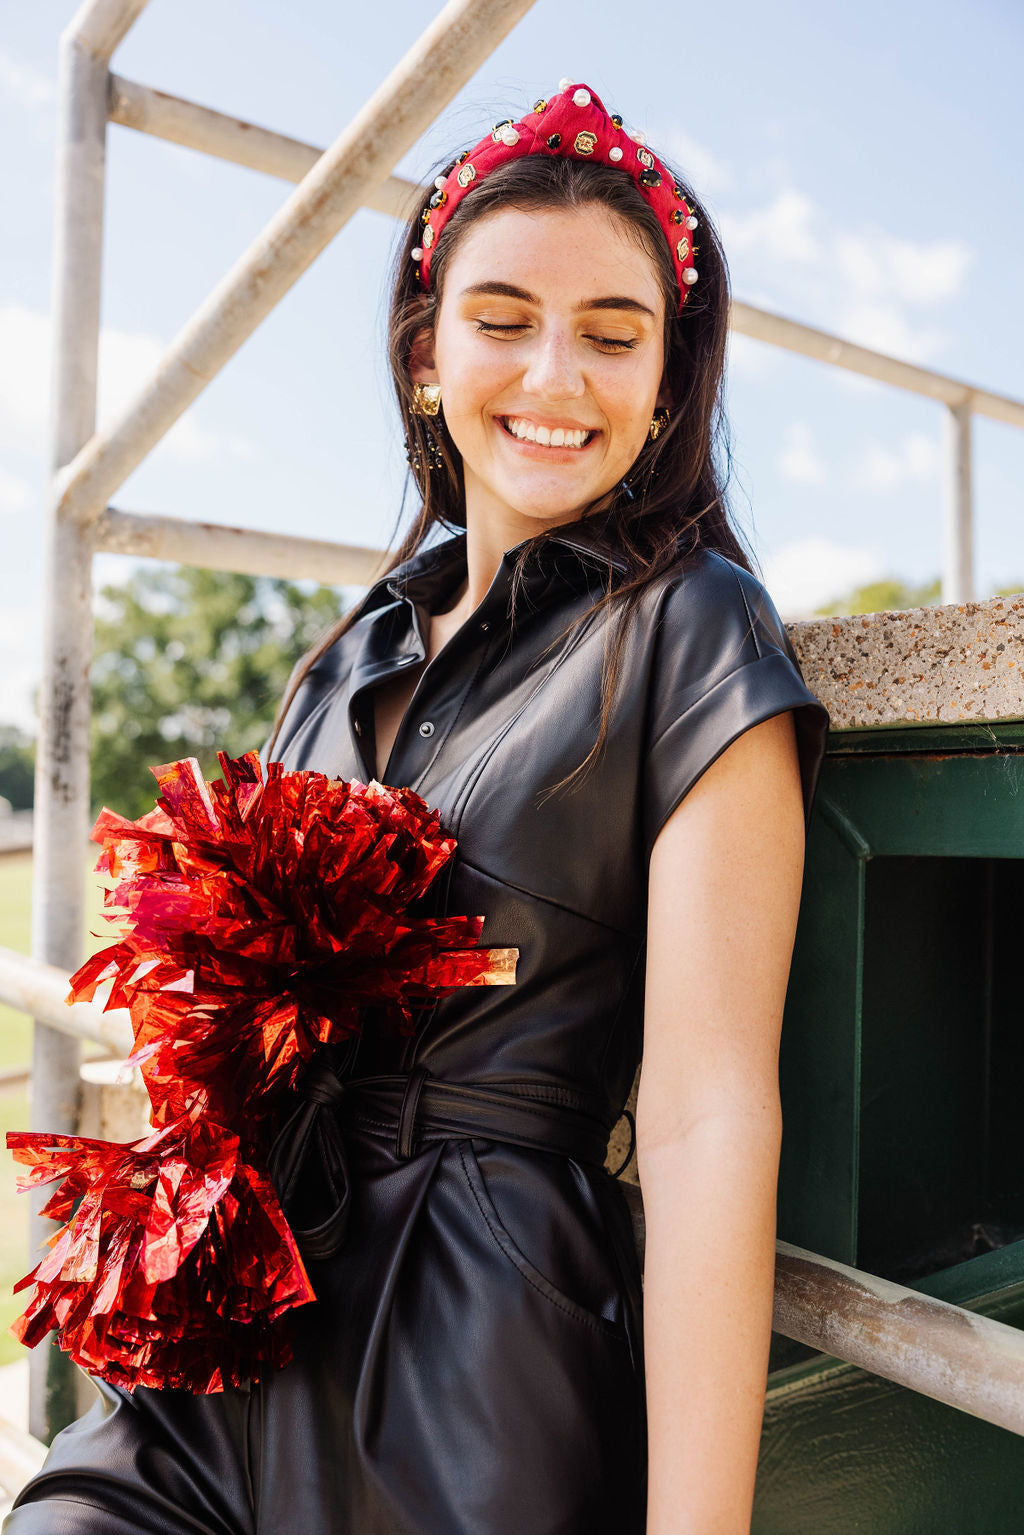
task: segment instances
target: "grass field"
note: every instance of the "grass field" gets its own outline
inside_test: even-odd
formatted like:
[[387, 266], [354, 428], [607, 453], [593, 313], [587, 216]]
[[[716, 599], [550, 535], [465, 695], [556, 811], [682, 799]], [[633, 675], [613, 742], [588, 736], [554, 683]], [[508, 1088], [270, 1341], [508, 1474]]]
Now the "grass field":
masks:
[[[15, 1165], [4, 1144], [7, 1130], [28, 1128], [29, 1100], [23, 1091], [0, 1094], [0, 1145], [3, 1149], [0, 1167], [0, 1366], [24, 1355], [24, 1350], [6, 1329], [20, 1311], [27, 1296], [12, 1296], [12, 1286], [32, 1265], [28, 1247], [28, 1198], [15, 1193]], [[28, 853], [0, 857], [0, 945], [24, 953], [29, 950], [32, 859]], [[0, 1070], [30, 1065], [32, 1023], [24, 1014], [0, 1005]], [[87, 927], [100, 934], [105, 925], [100, 918], [102, 899], [97, 875], [88, 873]], [[86, 936], [87, 953], [110, 941], [110, 936]], [[84, 860], [91, 872], [99, 850], [90, 846]]]

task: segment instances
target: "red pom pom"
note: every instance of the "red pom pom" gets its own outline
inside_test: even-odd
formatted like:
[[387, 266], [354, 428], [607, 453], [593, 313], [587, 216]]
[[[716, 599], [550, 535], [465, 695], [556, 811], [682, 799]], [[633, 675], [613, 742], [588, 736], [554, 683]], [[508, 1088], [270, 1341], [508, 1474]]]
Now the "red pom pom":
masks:
[[316, 1298], [267, 1174], [240, 1158], [239, 1136], [206, 1119], [173, 1124], [129, 1146], [68, 1136], [10, 1133], [7, 1142], [16, 1159], [33, 1170], [19, 1181], [20, 1190], [62, 1180], [42, 1213], [58, 1220], [71, 1215], [40, 1264], [15, 1289], [35, 1283], [35, 1297], [11, 1330], [30, 1347], [56, 1329], [58, 1343], [86, 1371], [124, 1386], [156, 1385], [208, 1392], [258, 1374], [260, 1364], [284, 1364], [290, 1356], [287, 1337], [277, 1323], [288, 1309]]
[[31, 1347], [54, 1328], [60, 1343], [85, 1370], [129, 1388], [137, 1384], [215, 1391], [288, 1359], [288, 1344], [278, 1322], [290, 1308], [315, 1298], [291, 1232], [262, 1162], [285, 1099], [317, 1049], [358, 1035], [368, 1007], [398, 1030], [409, 1030], [416, 1003], [465, 985], [512, 983], [517, 951], [477, 949], [482, 916], [421, 917], [410, 913], [457, 846], [422, 799], [410, 790], [335, 780], [270, 764], [265, 782], [255, 752], [237, 760], [220, 755], [224, 781], [205, 783], [194, 758], [154, 769], [162, 792], [156, 808], [135, 823], [104, 809], [91, 833], [104, 849], [97, 866], [115, 881], [104, 901], [122, 936], [72, 975], [69, 1001], [92, 997], [101, 983], [113, 982], [105, 1006], [130, 1010], [135, 1040], [133, 1055], [149, 1091], [155, 1133], [130, 1146], [45, 1134], [11, 1133], [7, 1145], [32, 1170], [22, 1187], [63, 1180], [44, 1213], [67, 1222], [41, 1263], [17, 1288], [35, 1283], [35, 1295], [13, 1331]]

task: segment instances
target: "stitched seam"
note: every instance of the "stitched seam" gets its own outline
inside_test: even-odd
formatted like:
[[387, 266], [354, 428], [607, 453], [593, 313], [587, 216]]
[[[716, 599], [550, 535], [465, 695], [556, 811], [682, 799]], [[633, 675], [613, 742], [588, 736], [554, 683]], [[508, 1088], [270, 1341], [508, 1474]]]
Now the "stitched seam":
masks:
[[[498, 1248], [520, 1275], [522, 1279], [546, 1301], [568, 1316], [601, 1335], [616, 1338], [624, 1342], [617, 1329], [569, 1303], [564, 1302], [540, 1287], [509, 1250], [502, 1238], [507, 1234], [496, 1229], [485, 1207], [481, 1202], [466, 1162], [465, 1141], [458, 1141], [457, 1148], [466, 1179], [476, 1204]], [[518, 1253], [512, 1238], [508, 1236], [508, 1244]], [[526, 1263], [525, 1255], [520, 1255]]]
[[622, 938], [632, 938], [636, 936], [627, 930], [622, 930], [580, 911], [564, 903], [512, 881], [496, 875], [459, 853], [461, 865], [503, 887], [517, 892], [552, 908], [566, 913], [581, 921], [591, 924]]
[[[706, 692], [672, 720], [650, 745], [649, 752], [654, 750], [667, 735], [672, 730], [694, 710], [707, 703], [719, 689], [743, 672], [773, 662], [782, 652], [773, 652], [769, 654], [761, 655], [755, 660], [742, 663], [731, 671], [727, 673]], [[782, 706], [786, 708], [801, 707], [800, 703]]]
[[748, 634], [753, 638], [759, 659], [763, 658], [764, 654], [756, 632], [754, 616], [751, 610], [744, 587], [737, 570], [730, 562], [726, 562], [740, 593], [749, 622]]

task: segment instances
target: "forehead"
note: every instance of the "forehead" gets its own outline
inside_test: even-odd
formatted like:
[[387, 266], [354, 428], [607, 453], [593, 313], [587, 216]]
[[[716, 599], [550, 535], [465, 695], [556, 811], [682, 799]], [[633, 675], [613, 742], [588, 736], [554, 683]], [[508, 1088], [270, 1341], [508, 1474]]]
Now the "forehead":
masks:
[[574, 304], [611, 295], [630, 297], [649, 306], [659, 317], [663, 312], [664, 298], [660, 277], [650, 257], [626, 222], [603, 205], [592, 203], [579, 208], [499, 209], [484, 215], [468, 229], [453, 252], [445, 276], [445, 297], [455, 297], [466, 287], [482, 281], [503, 281], [524, 289], [542, 298], [571, 300]]

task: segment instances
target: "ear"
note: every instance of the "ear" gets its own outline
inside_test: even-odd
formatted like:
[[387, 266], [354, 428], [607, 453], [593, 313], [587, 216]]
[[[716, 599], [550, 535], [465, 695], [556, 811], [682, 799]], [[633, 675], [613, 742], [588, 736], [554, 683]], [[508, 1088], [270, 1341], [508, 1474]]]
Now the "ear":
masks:
[[410, 379], [415, 383], [438, 383], [434, 353], [434, 339], [432, 326], [425, 326], [414, 335], [410, 352], [409, 366]]

